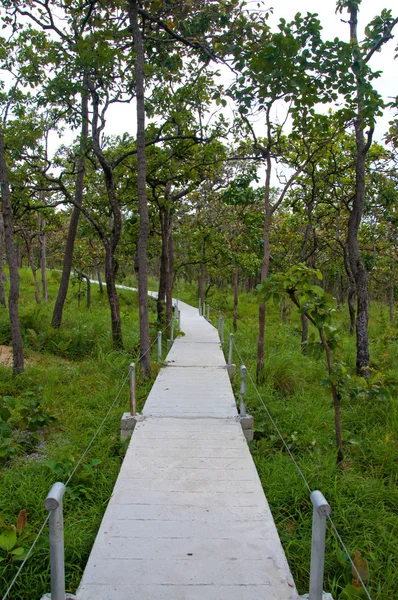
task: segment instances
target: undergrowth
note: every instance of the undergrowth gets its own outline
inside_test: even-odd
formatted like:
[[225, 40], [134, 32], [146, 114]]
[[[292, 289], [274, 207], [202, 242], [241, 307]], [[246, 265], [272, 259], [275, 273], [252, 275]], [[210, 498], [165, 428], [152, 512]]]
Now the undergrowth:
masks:
[[[323, 357], [316, 359], [302, 353], [300, 345], [300, 322], [298, 314], [291, 308], [286, 325], [282, 323], [279, 305], [267, 305], [264, 382], [257, 388], [280, 432], [275, 429], [249, 380], [247, 396], [248, 411], [254, 415], [254, 441], [249, 444], [291, 569], [300, 594], [308, 593], [311, 543], [312, 508], [306, 485], [288, 454], [282, 438], [288, 447], [312, 490], [320, 489], [332, 507], [332, 518], [352, 558], [360, 568], [373, 600], [391, 600], [397, 596], [398, 584], [398, 404], [397, 393], [398, 367], [398, 329], [388, 323], [388, 308], [373, 302], [369, 329], [372, 371], [369, 382], [355, 376], [355, 340], [348, 335], [349, 319], [345, 306], [338, 315], [342, 333], [338, 358], [347, 368], [347, 383], [342, 406], [342, 418], [345, 458], [341, 467], [336, 467], [336, 449], [333, 406]], [[336, 600], [364, 598], [364, 591], [356, 580], [346, 554], [328, 525], [324, 589], [332, 594]], [[233, 360], [238, 366], [245, 363], [254, 381], [256, 368], [258, 301], [256, 294], [240, 293], [239, 316]], [[227, 356], [229, 335], [232, 330], [233, 299], [230, 290], [216, 290], [212, 288], [207, 299], [212, 308], [213, 325], [217, 326], [217, 315], [220, 310], [225, 318], [225, 339], [224, 350]], [[182, 293], [182, 298], [196, 305], [196, 290], [192, 287]], [[240, 383], [236, 380], [233, 385], [238, 395]]]
[[[137, 359], [139, 339], [137, 293], [122, 290], [120, 296], [125, 351], [112, 350], [108, 301], [93, 285], [91, 311], [82, 305], [79, 310], [74, 290], [71, 286], [65, 309], [63, 324], [59, 330], [53, 330], [50, 325], [53, 305], [60, 276], [55, 271], [49, 274], [49, 303], [37, 305], [34, 300], [32, 275], [22, 269], [20, 313], [26, 365], [24, 373], [13, 379], [10, 368], [0, 367], [0, 597], [4, 594], [47, 514], [44, 505], [45, 497], [55, 481], [66, 482], [80, 457], [90, 442], [126, 378], [129, 364]], [[129, 407], [128, 385], [124, 385], [119, 398], [85, 458], [68, 485], [64, 501], [66, 581], [68, 591], [73, 592], [77, 587], [120, 468], [127, 444], [119, 442], [121, 414]], [[14, 587], [10, 597], [20, 600], [39, 598], [50, 589], [48, 533], [47, 528], [38, 541]], [[0, 306], [0, 344], [11, 344], [7, 310]], [[138, 409], [142, 408], [153, 381], [145, 381], [137, 372]], [[155, 313], [151, 307], [152, 330], [156, 332]], [[153, 377], [158, 369], [153, 366]]]

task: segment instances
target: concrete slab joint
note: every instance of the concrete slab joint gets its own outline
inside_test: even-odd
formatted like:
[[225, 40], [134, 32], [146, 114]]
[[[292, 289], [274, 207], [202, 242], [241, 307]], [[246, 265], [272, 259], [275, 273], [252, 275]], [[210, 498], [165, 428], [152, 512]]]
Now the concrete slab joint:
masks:
[[139, 414], [132, 416], [129, 412], [125, 412], [121, 418], [120, 429], [120, 438], [122, 442], [132, 435], [135, 427], [138, 422], [142, 422], [145, 418], [143, 415]]

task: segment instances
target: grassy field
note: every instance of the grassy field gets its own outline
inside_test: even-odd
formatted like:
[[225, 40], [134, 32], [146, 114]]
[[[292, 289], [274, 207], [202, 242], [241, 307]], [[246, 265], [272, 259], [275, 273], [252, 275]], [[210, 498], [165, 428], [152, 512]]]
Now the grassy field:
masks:
[[[355, 360], [354, 340], [348, 335], [348, 316], [344, 308], [337, 317], [342, 332], [338, 357], [345, 366], [350, 377], [344, 393], [342, 408], [342, 422], [346, 460], [340, 468], [336, 466], [334, 414], [324, 358], [316, 359], [303, 355], [300, 346], [300, 321], [294, 308], [285, 326], [281, 321], [279, 307], [270, 303], [267, 307], [265, 380], [258, 390], [279, 430], [281, 437], [271, 422], [253, 385], [248, 383], [247, 407], [255, 418], [255, 440], [249, 444], [291, 568], [300, 593], [308, 593], [309, 579], [312, 509], [307, 489], [281, 439], [286, 442], [311, 489], [321, 489], [331, 506], [333, 521], [351, 556], [360, 567], [373, 600], [391, 600], [398, 597], [398, 408], [397, 394], [398, 364], [398, 330], [388, 324], [387, 309], [375, 303], [371, 306], [370, 338], [373, 373], [369, 385], [353, 375]], [[352, 573], [351, 566], [329, 524], [327, 532], [325, 591], [331, 592], [335, 599], [366, 597]], [[254, 294], [242, 294], [240, 298], [239, 323], [235, 339], [234, 363], [246, 365], [254, 380], [256, 355], [258, 299]], [[226, 320], [225, 351], [232, 326], [232, 297], [230, 292], [214, 292], [208, 298], [213, 309], [213, 324], [217, 325], [217, 311], [221, 310]], [[196, 299], [192, 290], [187, 290], [182, 296], [196, 305]]]
[[[127, 291], [120, 292], [125, 352], [115, 352], [111, 346], [109, 310], [106, 295], [101, 296], [97, 286], [93, 287], [93, 304], [90, 311], [82, 305], [77, 309], [76, 287], [71, 285], [62, 328], [56, 332], [49, 326], [60, 274], [52, 272], [49, 276], [49, 304], [35, 305], [32, 276], [28, 271], [21, 271], [22, 292], [20, 306], [26, 361], [26, 372], [14, 379], [10, 368], [0, 367], [0, 595], [1, 598], [47, 514], [43, 502], [54, 481], [66, 481], [121, 388], [122, 392], [93, 445], [68, 486], [65, 498], [65, 541], [67, 590], [75, 591], [120, 468], [125, 448], [119, 441], [120, 417], [129, 405], [128, 385], [124, 385], [130, 362], [138, 355], [138, 317], [137, 294]], [[14, 600], [37, 599], [50, 590], [48, 532], [46, 528], [27, 562], [10, 596]], [[0, 344], [11, 344], [7, 310], [0, 306]], [[137, 395], [141, 406], [146, 398], [152, 381], [143, 381], [138, 374]], [[17, 535], [8, 527], [15, 526], [21, 510], [26, 510], [27, 524]], [[154, 305], [151, 304], [152, 336], [156, 333]], [[154, 365], [153, 376], [157, 369]]]

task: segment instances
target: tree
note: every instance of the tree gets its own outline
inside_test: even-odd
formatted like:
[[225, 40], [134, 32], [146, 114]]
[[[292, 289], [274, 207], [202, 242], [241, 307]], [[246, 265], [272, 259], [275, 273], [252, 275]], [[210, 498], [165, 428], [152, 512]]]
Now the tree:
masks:
[[368, 314], [369, 310], [368, 287], [368, 277], [361, 255], [358, 240], [358, 236], [361, 220], [363, 215], [366, 191], [366, 157], [372, 144], [375, 120], [384, 104], [380, 96], [373, 87], [371, 81], [378, 75], [371, 71], [369, 64], [372, 57], [384, 44], [392, 38], [392, 30], [398, 22], [398, 18], [393, 19], [391, 11], [385, 10], [367, 26], [365, 41], [359, 42], [358, 38], [358, 17], [361, 0], [338, 0], [336, 9], [340, 12], [347, 10], [350, 16], [349, 22], [350, 30], [350, 67], [354, 80], [348, 88], [346, 76], [343, 77], [343, 86], [341, 90], [346, 99], [349, 118], [353, 118], [356, 143], [355, 178], [355, 193], [349, 218], [347, 236], [348, 257], [351, 271], [355, 280], [357, 299], [356, 332], [356, 366], [358, 374], [366, 376], [369, 372], [370, 357], [368, 335]]

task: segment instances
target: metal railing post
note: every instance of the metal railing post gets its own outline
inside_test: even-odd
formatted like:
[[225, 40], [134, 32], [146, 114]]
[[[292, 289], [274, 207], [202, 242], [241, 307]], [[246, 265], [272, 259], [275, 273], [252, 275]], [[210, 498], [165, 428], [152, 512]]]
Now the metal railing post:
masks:
[[181, 330], [181, 313], [180, 309], [177, 309], [178, 326], [178, 329]]
[[135, 369], [135, 363], [131, 363], [129, 367], [129, 373], [130, 395], [130, 415], [132, 416], [136, 416], [136, 392]]
[[221, 344], [224, 344], [224, 321], [222, 317], [221, 316], [220, 325], [220, 338]]
[[326, 518], [331, 512], [330, 506], [321, 492], [317, 490], [312, 492], [310, 496], [313, 506], [312, 542], [311, 553], [310, 582], [309, 600], [322, 600], [323, 592], [324, 564], [326, 527]]
[[174, 332], [175, 320], [175, 316], [173, 315], [171, 319], [170, 335], [170, 339], [172, 343], [174, 340]]
[[248, 373], [247, 369], [243, 364], [240, 368], [241, 383], [240, 390], [240, 416], [242, 417], [246, 417], [246, 405], [245, 401], [246, 391], [246, 378]]
[[233, 349], [234, 335], [232, 332], [230, 335], [229, 347], [228, 358], [228, 366], [231, 366], [232, 364]]
[[49, 512], [50, 546], [51, 582], [51, 600], [65, 600], [65, 578], [64, 555], [64, 541], [63, 518], [63, 510], [62, 501], [65, 490], [65, 485], [60, 482], [56, 482], [52, 487], [46, 498], [44, 505]]
[[158, 363], [160, 363], [162, 359], [162, 332], [160, 331], [158, 331], [157, 338], [158, 360]]

